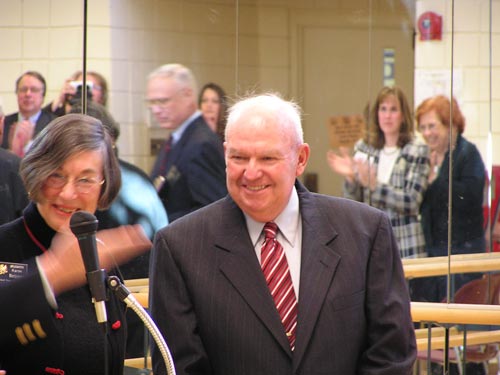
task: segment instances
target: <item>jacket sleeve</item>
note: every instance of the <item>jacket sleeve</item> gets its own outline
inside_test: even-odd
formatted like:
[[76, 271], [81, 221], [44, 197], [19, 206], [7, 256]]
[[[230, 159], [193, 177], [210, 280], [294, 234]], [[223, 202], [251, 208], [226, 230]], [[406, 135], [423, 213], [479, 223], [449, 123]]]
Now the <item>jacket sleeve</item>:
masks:
[[[471, 207], [477, 207], [482, 205], [483, 201], [484, 188], [486, 179], [485, 167], [480, 154], [475, 145], [468, 143], [464, 145], [463, 152], [459, 154], [455, 163], [453, 171], [453, 187], [452, 191], [453, 197], [453, 208], [461, 212], [465, 213], [469, 211]], [[447, 173], [443, 173], [447, 181]]]
[[206, 205], [224, 197], [227, 193], [226, 182], [225, 163], [222, 148], [217, 144], [213, 142], [205, 142], [197, 146], [197, 155], [191, 159], [188, 166], [189, 172], [187, 175], [189, 188], [194, 201], [199, 204], [198, 208]]
[[[38, 272], [33, 273], [13, 281], [4, 283], [0, 285], [0, 299], [2, 302], [2, 307], [0, 310], [0, 353], [4, 353], [17, 347], [19, 348], [44, 339], [50, 336], [52, 332], [56, 329], [53, 322], [53, 312], [46, 298], [41, 278]], [[0, 356], [0, 364], [2, 359]]]
[[[165, 339], [174, 359], [177, 374], [211, 374], [208, 357], [198, 331], [198, 322], [190, 296], [182, 275], [170, 250], [166, 239], [162, 235], [162, 230], [156, 236], [153, 249], [150, 273], [150, 312], [153, 320], [157, 322], [158, 328]], [[153, 371], [156, 375], [167, 375], [163, 358], [156, 345], [152, 345], [151, 351], [152, 355]]]
[[361, 355], [359, 365], [359, 374], [369, 375], [380, 374], [382, 368], [385, 375], [394, 375], [411, 374], [416, 355], [416, 343], [410, 308], [410, 300], [397, 245], [392, 231], [390, 222], [386, 216], [382, 215], [371, 249], [367, 271], [366, 292], [367, 329], [366, 348]]
[[[349, 182], [346, 180], [344, 180], [343, 187], [343, 196], [346, 198], [361, 202], [364, 202], [364, 189], [358, 181], [354, 180], [353, 182]], [[362, 153], [370, 154], [371, 151], [368, 145], [361, 140], [360, 140], [355, 144], [353, 152], [354, 154], [359, 151], [364, 152]]]

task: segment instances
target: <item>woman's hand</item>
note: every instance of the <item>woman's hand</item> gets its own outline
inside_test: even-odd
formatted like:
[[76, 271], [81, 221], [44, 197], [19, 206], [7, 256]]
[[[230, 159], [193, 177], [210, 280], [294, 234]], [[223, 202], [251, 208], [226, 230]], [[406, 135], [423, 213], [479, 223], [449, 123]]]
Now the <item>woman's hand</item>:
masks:
[[65, 104], [66, 100], [69, 95], [75, 95], [76, 91], [75, 87], [71, 85], [72, 79], [66, 79], [61, 89], [58, 97], [52, 102], [51, 107], [52, 112], [54, 112]]
[[335, 172], [343, 176], [349, 183], [353, 183], [356, 179], [356, 165], [353, 159], [350, 155], [349, 149], [345, 147], [340, 147], [338, 154], [331, 150], [327, 152], [327, 161], [331, 169]]
[[357, 178], [359, 182], [363, 187], [368, 188], [372, 191], [374, 191], [377, 185], [377, 181], [376, 168], [367, 161], [357, 160], [355, 161], [357, 170]]

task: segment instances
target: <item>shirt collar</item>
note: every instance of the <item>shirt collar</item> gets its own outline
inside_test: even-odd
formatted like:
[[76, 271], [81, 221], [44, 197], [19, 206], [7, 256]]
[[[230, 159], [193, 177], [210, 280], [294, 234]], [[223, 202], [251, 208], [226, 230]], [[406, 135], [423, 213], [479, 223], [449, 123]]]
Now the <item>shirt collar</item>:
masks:
[[[298, 195], [295, 186], [293, 186], [289, 201], [284, 209], [274, 221], [278, 226], [280, 233], [289, 244], [290, 244], [293, 248], [297, 240], [297, 234], [300, 217]], [[246, 220], [247, 229], [254, 247], [256, 246], [262, 233], [265, 223], [257, 222], [245, 213], [244, 213]]]
[[201, 111], [197, 110], [187, 119], [176, 129], [171, 133], [172, 137], [172, 144], [178, 143], [177, 142], [182, 136], [184, 132], [191, 122], [198, 117], [201, 116]]
[[38, 111], [38, 112], [28, 118], [27, 119], [22, 116], [21, 113], [18, 113], [18, 121], [21, 122], [25, 120], [29, 120], [32, 124], [36, 124], [41, 114], [41, 110]]

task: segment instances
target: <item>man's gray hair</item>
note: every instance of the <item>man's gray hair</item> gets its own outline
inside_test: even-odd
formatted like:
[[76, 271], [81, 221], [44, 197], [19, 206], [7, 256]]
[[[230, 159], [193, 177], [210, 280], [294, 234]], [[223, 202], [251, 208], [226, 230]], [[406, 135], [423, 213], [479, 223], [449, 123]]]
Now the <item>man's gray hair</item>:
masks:
[[265, 93], [265, 94], [249, 96], [237, 102], [229, 108], [228, 113], [227, 124], [225, 132], [226, 140], [229, 131], [231, 130], [233, 124], [237, 122], [242, 116], [248, 116], [250, 121], [266, 121], [270, 119], [281, 126], [283, 131], [293, 130], [295, 134], [295, 140], [299, 146], [303, 141], [303, 131], [301, 123], [301, 109], [295, 102], [284, 100], [278, 93]]
[[159, 67], [152, 71], [148, 76], [148, 81], [154, 78], [160, 77], [167, 78], [171, 78], [178, 82], [182, 87], [186, 87], [191, 89], [196, 97], [198, 90], [197, 83], [195, 78], [191, 70], [183, 65], [181, 64], [173, 63], [171, 64], [166, 64]]

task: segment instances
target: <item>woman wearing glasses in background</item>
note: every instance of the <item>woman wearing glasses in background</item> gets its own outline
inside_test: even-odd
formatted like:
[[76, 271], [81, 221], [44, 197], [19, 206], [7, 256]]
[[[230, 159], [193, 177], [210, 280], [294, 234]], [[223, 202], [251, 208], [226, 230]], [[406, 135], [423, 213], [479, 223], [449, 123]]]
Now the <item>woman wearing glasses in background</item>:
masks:
[[[479, 151], [475, 145], [463, 137], [465, 119], [456, 100], [441, 95], [425, 99], [416, 109], [416, 118], [419, 130], [430, 149], [430, 173], [428, 177], [429, 186], [421, 208], [422, 220], [428, 255], [432, 257], [448, 255], [448, 224], [449, 178], [450, 156], [452, 160], [452, 214], [451, 250], [452, 254], [482, 253], [486, 250], [483, 222], [483, 197], [486, 178], [486, 170]], [[433, 302], [441, 302], [447, 295], [447, 276], [421, 280], [423, 300]], [[452, 294], [467, 282], [479, 277], [477, 273], [453, 274]]]
[[[450, 219], [452, 223], [451, 230], [451, 254], [481, 253], [486, 251], [486, 246], [483, 223], [483, 196], [486, 177], [484, 164], [479, 151], [475, 145], [463, 137], [465, 119], [456, 100], [442, 95], [424, 99], [415, 112], [419, 130], [430, 149], [430, 172], [428, 178], [429, 186], [425, 194], [421, 210], [427, 252], [430, 257], [448, 256], [448, 223]], [[415, 279], [412, 285], [413, 301], [440, 302], [447, 298], [447, 285], [450, 281], [450, 294], [452, 298], [456, 291], [468, 282], [481, 277], [481, 273], [461, 273], [451, 275], [450, 279], [446, 276]], [[486, 373], [483, 363], [467, 363], [467, 375], [482, 375]], [[449, 217], [449, 179], [450, 157], [452, 168], [452, 203], [451, 218]], [[457, 364], [450, 364], [450, 374], [459, 374]], [[443, 373], [442, 367], [434, 364], [432, 373]]]
[[[82, 89], [83, 74], [82, 71], [76, 71], [64, 82], [59, 94], [54, 100], [44, 107], [44, 110], [58, 117], [71, 112], [71, 107], [73, 100], [77, 102], [81, 102], [81, 92], [78, 92], [78, 88]], [[87, 94], [91, 100], [107, 108], [108, 94], [108, 85], [106, 80], [103, 75], [95, 71], [87, 71], [86, 80], [88, 89]]]
[[[17, 265], [18, 276], [22, 277], [30, 275], [38, 269], [33, 259], [47, 252], [56, 233], [71, 233], [69, 225], [72, 214], [79, 210], [91, 212], [108, 207], [119, 191], [121, 182], [119, 167], [112, 146], [112, 141], [99, 120], [82, 114], [69, 114], [53, 120], [37, 137], [21, 163], [20, 173], [31, 200], [22, 217], [0, 227], [0, 242], [2, 246], [0, 261]], [[17, 322], [15, 343], [0, 351], [0, 368], [11, 374], [104, 374], [115, 375], [122, 374], [126, 331], [124, 316], [125, 306], [112, 294], [106, 303], [108, 319], [106, 337], [101, 326], [97, 322], [89, 288], [85, 286], [68, 291], [52, 298], [52, 303], [38, 319], [31, 320], [27, 323]], [[19, 295], [19, 304], [31, 303], [27, 296]]]

